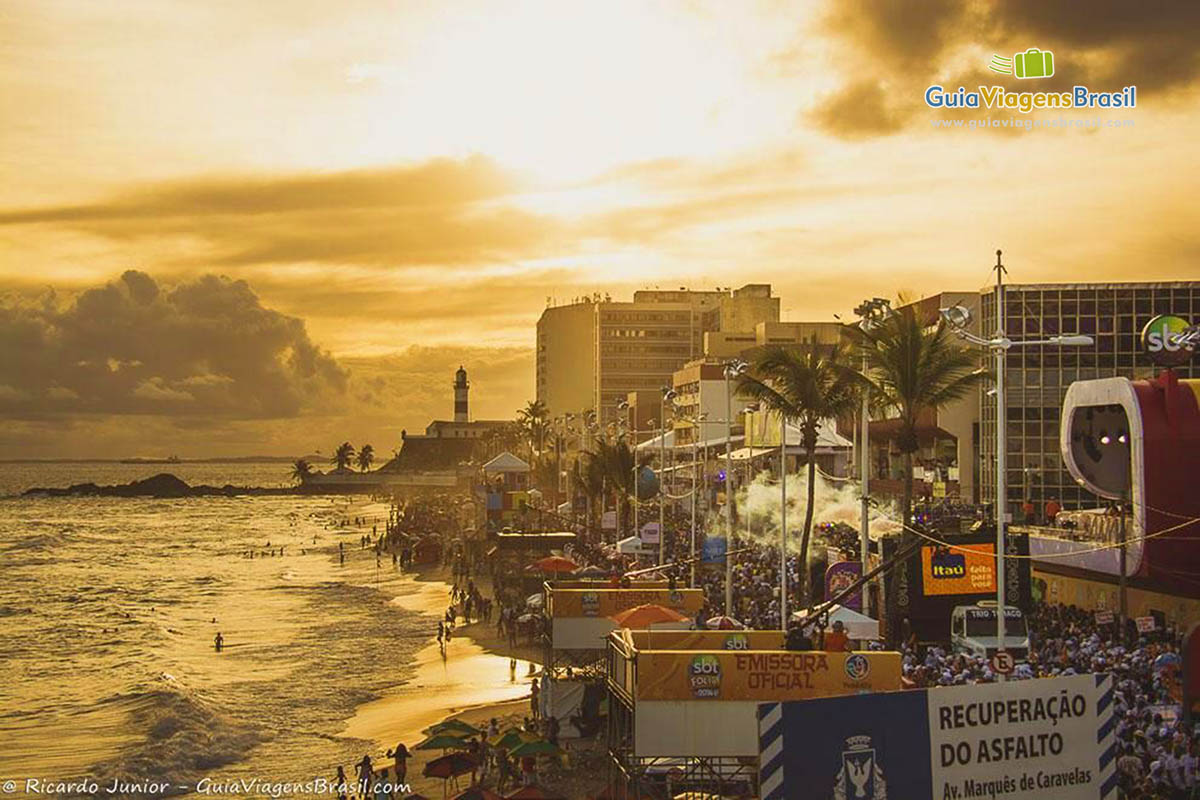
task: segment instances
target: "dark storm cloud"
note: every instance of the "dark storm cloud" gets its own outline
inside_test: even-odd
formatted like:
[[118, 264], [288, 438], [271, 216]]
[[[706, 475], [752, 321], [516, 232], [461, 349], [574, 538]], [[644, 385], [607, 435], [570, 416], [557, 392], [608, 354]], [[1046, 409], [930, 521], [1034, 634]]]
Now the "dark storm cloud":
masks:
[[81, 292], [72, 303], [61, 305], [52, 297], [38, 304], [7, 300], [0, 304], [0, 414], [35, 417], [85, 413], [190, 415], [226, 418], [290, 417], [330, 402], [346, 390], [347, 372], [308, 338], [303, 321], [264, 307], [247, 283], [209, 274], [171, 287], [163, 287], [147, 274], [130, 270], [115, 281]]
[[[898, 2], [894, 0], [835, 0], [825, 17], [827, 29], [848, 47], [838, 52], [839, 70], [849, 76], [844, 88], [823, 100], [812, 113], [813, 122], [834, 135], [851, 138], [892, 133], [922, 109], [921, 90], [933, 81], [947, 86], [1005, 84], [1009, 89], [1030, 88], [1026, 83], [978, 68], [945, 78], [946, 61], [961, 46], [974, 45], [1005, 55], [1030, 47], [1052, 49], [1056, 56], [1056, 76], [1036, 83], [1039, 90], [1059, 91], [1081, 83], [1106, 91], [1137, 84], [1141, 101], [1171, 91], [1193, 88], [1200, 71], [1200, 2], [1133, 3], [1111, 0], [1082, 4], [1068, 0], [925, 0], [921, 2]], [[894, 88], [895, 108], [885, 108], [867, 87], [885, 80]], [[854, 100], [868, 101], [861, 108]]]

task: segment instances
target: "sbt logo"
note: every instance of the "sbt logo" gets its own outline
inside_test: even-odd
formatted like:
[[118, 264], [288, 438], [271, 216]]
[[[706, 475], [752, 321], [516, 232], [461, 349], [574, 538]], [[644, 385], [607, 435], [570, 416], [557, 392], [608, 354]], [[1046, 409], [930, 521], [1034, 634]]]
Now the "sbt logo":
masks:
[[749, 642], [747, 636], [743, 634], [729, 634], [724, 641], [724, 649], [729, 650], [749, 650]]
[[714, 698], [720, 696], [721, 672], [721, 665], [720, 660], [717, 656], [710, 654], [694, 656], [689, 666], [689, 680], [693, 696], [697, 698]]
[[1143, 329], [1142, 334], [1143, 347], [1156, 365], [1167, 367], [1183, 365], [1192, 357], [1194, 345], [1187, 341], [1181, 341], [1181, 337], [1187, 332], [1190, 326], [1187, 320], [1173, 315], [1159, 315], [1150, 320]]

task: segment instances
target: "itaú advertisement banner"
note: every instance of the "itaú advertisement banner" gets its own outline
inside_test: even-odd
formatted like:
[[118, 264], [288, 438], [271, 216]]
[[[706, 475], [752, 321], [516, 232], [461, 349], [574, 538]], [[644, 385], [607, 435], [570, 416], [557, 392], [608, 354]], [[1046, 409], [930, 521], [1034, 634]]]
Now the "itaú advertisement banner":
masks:
[[926, 595], [945, 595], [976, 594], [996, 591], [995, 545], [979, 543], [954, 547], [928, 546], [921, 548], [923, 588]]
[[574, 589], [563, 590], [552, 587], [550, 598], [550, 613], [553, 618], [580, 617], [610, 617], [628, 609], [645, 604], [655, 604], [673, 609], [682, 614], [693, 616], [703, 605], [703, 589], [622, 589], [618, 588]]
[[760, 795], [763, 800], [791, 798], [883, 800], [889, 798], [1028, 800], [1051, 797], [1055, 800], [1097, 800], [1116, 796], [1115, 747], [1111, 676], [1089, 675], [759, 705], [758, 711], [760, 743]]
[[901, 655], [894, 652], [866, 652], [842, 653], [815, 651], [733, 651], [707, 653], [655, 651], [637, 653], [637, 701], [779, 701], [901, 689]]

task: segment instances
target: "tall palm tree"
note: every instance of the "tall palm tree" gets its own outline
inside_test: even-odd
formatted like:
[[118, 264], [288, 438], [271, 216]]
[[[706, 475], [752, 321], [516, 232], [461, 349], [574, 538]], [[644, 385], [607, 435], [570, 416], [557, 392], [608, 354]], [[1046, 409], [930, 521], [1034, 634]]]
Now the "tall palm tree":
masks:
[[347, 469], [352, 462], [355, 456], [355, 448], [348, 441], [342, 443], [336, 448], [335, 453], [330, 462], [339, 470]]
[[869, 328], [849, 327], [844, 329], [855, 343], [860, 354], [865, 355], [867, 370], [863, 377], [874, 402], [897, 414], [899, 421], [897, 447], [904, 457], [903, 519], [906, 525], [911, 524], [913, 491], [913, 455], [919, 448], [917, 424], [921, 415], [942, 408], [977, 388], [988, 374], [979, 367], [978, 356], [955, 341], [945, 322], [920, 313], [912, 304], [901, 307]]
[[587, 499], [588, 505], [588, 523], [589, 527], [593, 526], [596, 510], [601, 507], [600, 503], [603, 499], [607, 484], [605, 472], [601, 460], [592, 453], [585, 451], [575, 462], [572, 478], [574, 484]]
[[548, 409], [540, 400], [530, 400], [518, 413], [518, 423], [528, 436], [530, 449], [540, 454], [544, 445], [544, 437], [547, 427]]
[[624, 521], [630, 516], [636, 485], [634, 472], [635, 460], [639, 468], [648, 464], [653, 460], [653, 453], [645, 453], [637, 457], [635, 452], [624, 439], [611, 440], [599, 439], [596, 444], [596, 450], [587, 452], [588, 460], [595, 459], [598, 463], [598, 469], [602, 477], [602, 481], [614, 492], [617, 501], [619, 518]]
[[368, 443], [363, 445], [358, 451], [357, 460], [357, 464], [361, 471], [365, 472], [369, 470], [374, 460], [374, 450], [372, 445]]
[[291, 479], [302, 485], [306, 483], [311, 477], [314, 471], [312, 465], [305, 459], [298, 459], [292, 464]]
[[757, 401], [762, 407], [780, 414], [786, 422], [799, 426], [807, 463], [807, 504], [799, 554], [801, 566], [798, 592], [803, 603], [807, 604], [807, 557], [814, 513], [816, 472], [816, 450], [821, 422], [842, 417], [852, 412], [859, 399], [859, 378], [850, 366], [848, 352], [841, 347], [819, 346], [814, 335], [812, 340], [796, 346], [767, 348], [755, 359], [750, 372], [739, 379], [738, 393]]

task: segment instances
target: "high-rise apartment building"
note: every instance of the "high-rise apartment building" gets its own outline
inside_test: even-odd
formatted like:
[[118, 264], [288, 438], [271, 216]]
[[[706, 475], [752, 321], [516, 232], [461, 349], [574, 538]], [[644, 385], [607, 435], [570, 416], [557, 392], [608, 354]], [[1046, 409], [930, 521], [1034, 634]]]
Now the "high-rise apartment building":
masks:
[[[1067, 388], [1073, 381], [1116, 376], [1143, 378], [1159, 372], [1141, 346], [1140, 330], [1157, 314], [1173, 314], [1195, 323], [1200, 319], [1200, 281], [1174, 282], [1034, 284], [1004, 286], [1005, 330], [1008, 337], [1034, 339], [1074, 332], [1094, 336], [1095, 344], [1087, 347], [1013, 347], [1006, 355], [1007, 461], [1007, 494], [1010, 508], [1018, 508], [1026, 496], [1039, 505], [1056, 496], [1065, 507], [1094, 505], [1097, 499], [1074, 483], [1061, 458], [1059, 441], [1061, 409]], [[980, 465], [983, 502], [990, 503], [995, 493], [995, 440], [996, 396], [985, 391], [981, 397]], [[991, 287], [980, 294], [980, 334], [991, 337], [996, 330], [995, 290]], [[1177, 369], [1181, 377], [1200, 377], [1200, 365], [1194, 361]]]
[[750, 284], [735, 290], [693, 291], [684, 289], [672, 291], [651, 290], [637, 291], [631, 303], [593, 297], [545, 309], [537, 325], [537, 398], [546, 405], [551, 416], [594, 408], [602, 424], [619, 419], [618, 405], [633, 391], [656, 391], [671, 384], [672, 374], [686, 363], [704, 354], [704, 333], [725, 330], [753, 331], [758, 322], [778, 323], [780, 312], [780, 299], [772, 296], [770, 285]]

